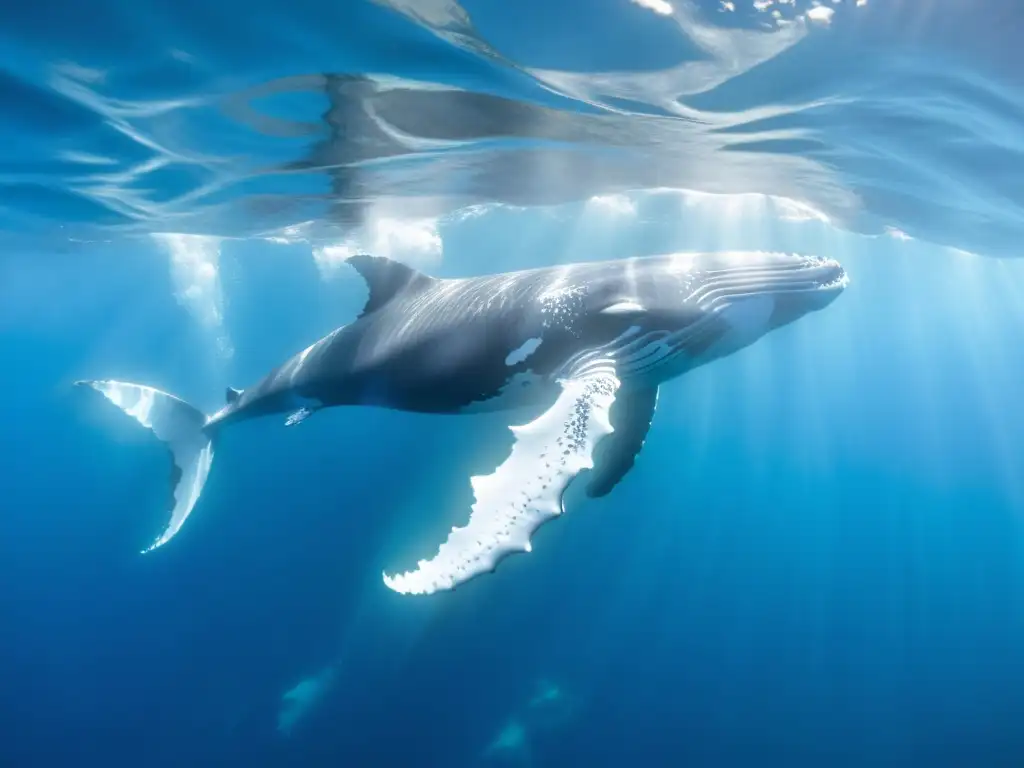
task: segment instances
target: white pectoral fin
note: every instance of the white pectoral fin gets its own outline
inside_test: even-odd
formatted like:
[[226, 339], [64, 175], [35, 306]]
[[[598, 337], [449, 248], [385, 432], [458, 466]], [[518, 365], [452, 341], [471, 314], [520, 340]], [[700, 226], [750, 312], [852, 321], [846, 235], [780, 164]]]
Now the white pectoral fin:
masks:
[[408, 594], [426, 594], [451, 589], [481, 574], [493, 571], [503, 558], [513, 553], [530, 551], [532, 534], [543, 523], [561, 514], [563, 493], [580, 472], [593, 466], [593, 452], [600, 440], [612, 431], [608, 414], [620, 384], [610, 364], [606, 366], [590, 366], [586, 372], [560, 382], [563, 390], [554, 405], [532, 423], [512, 428], [516, 440], [509, 456], [492, 475], [472, 477], [475, 500], [469, 522], [465, 527], [453, 529], [432, 560], [420, 560], [415, 570], [396, 575], [384, 575], [385, 585], [398, 592]]

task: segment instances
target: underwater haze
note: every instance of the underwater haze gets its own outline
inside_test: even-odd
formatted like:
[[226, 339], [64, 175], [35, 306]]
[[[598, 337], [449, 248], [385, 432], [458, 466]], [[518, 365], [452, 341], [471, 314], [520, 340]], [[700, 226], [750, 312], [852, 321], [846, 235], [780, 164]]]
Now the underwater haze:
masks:
[[[528, 766], [1013, 768], [1024, 764], [1024, 266], [1024, 7], [1008, 0], [340, 0], [139, 2], [45, 0], [0, 8], [0, 391], [6, 409], [0, 433], [0, 767]], [[163, 547], [140, 555], [167, 523], [168, 451], [144, 429], [73, 384], [80, 379], [118, 379], [158, 386], [213, 414], [229, 386], [241, 388], [361, 312], [368, 289], [347, 258], [369, 252], [444, 278], [681, 251], [793, 252], [839, 260], [851, 282], [832, 305], [661, 387], [657, 415], [635, 468], [601, 500], [570, 487], [563, 516], [537, 531], [531, 551], [452, 591], [420, 596], [393, 593], [380, 578], [429, 555], [474, 504], [469, 477], [489, 474], [507, 457], [521, 413], [446, 416], [357, 407], [330, 409], [291, 429], [276, 417], [240, 425], [218, 440], [216, 467], [189, 522]]]

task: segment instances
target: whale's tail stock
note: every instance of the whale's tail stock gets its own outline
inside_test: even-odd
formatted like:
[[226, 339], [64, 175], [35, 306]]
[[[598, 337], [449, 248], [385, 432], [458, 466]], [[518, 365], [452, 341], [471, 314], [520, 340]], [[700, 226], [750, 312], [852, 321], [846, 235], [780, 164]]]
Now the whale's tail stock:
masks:
[[213, 436], [206, 431], [207, 418], [202, 412], [175, 396], [147, 386], [111, 380], [76, 381], [78, 386], [88, 386], [100, 393], [125, 413], [153, 432], [170, 450], [173, 464], [171, 481], [170, 518], [166, 527], [153, 543], [143, 551], [148, 552], [166, 543], [177, 533], [197, 502], [210, 471], [214, 453]]

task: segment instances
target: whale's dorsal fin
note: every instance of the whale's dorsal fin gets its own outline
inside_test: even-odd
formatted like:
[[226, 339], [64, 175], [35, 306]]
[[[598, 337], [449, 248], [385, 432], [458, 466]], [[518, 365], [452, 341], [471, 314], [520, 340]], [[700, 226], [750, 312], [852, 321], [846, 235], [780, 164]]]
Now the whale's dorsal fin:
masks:
[[242, 394], [242, 390], [231, 387], [227, 387], [225, 395], [226, 402], [229, 404], [234, 403]]
[[348, 258], [347, 262], [353, 266], [366, 282], [369, 292], [369, 296], [360, 316], [368, 314], [386, 304], [399, 294], [423, 289], [434, 283], [436, 279], [400, 262], [384, 257], [365, 254], [358, 254]]

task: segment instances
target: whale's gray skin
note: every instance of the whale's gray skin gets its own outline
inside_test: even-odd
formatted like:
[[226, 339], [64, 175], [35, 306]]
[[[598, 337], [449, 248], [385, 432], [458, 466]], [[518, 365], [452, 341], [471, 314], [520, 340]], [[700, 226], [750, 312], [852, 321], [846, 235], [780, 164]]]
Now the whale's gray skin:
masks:
[[588, 495], [603, 496], [629, 471], [644, 443], [655, 408], [659, 384], [744, 347], [765, 334], [830, 304], [848, 284], [844, 269], [834, 260], [763, 252], [688, 253], [579, 264], [460, 279], [436, 279], [389, 259], [359, 254], [348, 261], [366, 280], [370, 297], [358, 318], [304, 349], [244, 391], [228, 389], [226, 406], [208, 418], [176, 397], [145, 386], [114, 381], [84, 381], [149, 428], [170, 447], [176, 469], [170, 525], [149, 549], [164, 544], [177, 532], [195, 504], [208, 474], [218, 433], [235, 422], [272, 414], [288, 414], [285, 423], [293, 426], [324, 407], [366, 405], [409, 411], [450, 414], [509, 409], [532, 403], [549, 407], [538, 419], [518, 429], [512, 454], [493, 475], [473, 479], [476, 500], [468, 527], [454, 530], [432, 561], [421, 561], [416, 571], [384, 579], [399, 592], [427, 593], [450, 588], [494, 567], [508, 553], [530, 550], [529, 536], [540, 524], [561, 512], [562, 494], [579, 471], [591, 468]]

